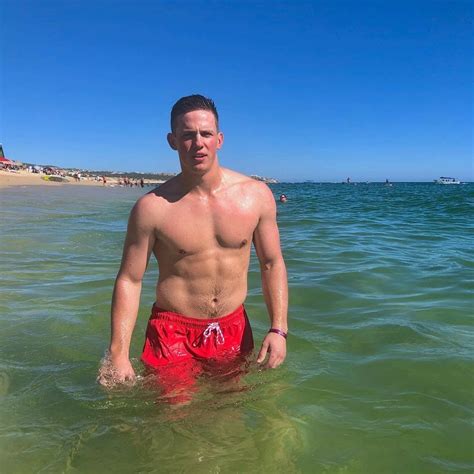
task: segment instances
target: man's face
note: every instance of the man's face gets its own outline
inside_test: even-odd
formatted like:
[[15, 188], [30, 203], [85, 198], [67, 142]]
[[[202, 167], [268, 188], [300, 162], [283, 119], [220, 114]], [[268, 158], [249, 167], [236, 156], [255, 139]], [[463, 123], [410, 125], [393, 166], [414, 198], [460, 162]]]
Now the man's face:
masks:
[[180, 161], [182, 170], [200, 174], [209, 170], [216, 161], [217, 152], [221, 147], [223, 143], [223, 134], [217, 130], [216, 121], [214, 115], [211, 111], [203, 110], [196, 110], [181, 115], [176, 118], [175, 129], [173, 133], [168, 134], [168, 141], [171, 147], [178, 151]]

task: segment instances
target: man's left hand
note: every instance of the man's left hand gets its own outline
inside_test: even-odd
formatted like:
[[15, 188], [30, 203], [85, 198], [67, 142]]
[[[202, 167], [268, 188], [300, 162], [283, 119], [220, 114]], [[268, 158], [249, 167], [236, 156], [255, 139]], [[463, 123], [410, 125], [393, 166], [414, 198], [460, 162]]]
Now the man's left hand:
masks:
[[270, 368], [276, 368], [283, 363], [286, 357], [286, 339], [280, 335], [275, 333], [268, 333], [264, 339], [259, 353], [257, 359], [257, 363], [263, 363], [268, 353], [269, 353], [269, 357], [265, 367]]

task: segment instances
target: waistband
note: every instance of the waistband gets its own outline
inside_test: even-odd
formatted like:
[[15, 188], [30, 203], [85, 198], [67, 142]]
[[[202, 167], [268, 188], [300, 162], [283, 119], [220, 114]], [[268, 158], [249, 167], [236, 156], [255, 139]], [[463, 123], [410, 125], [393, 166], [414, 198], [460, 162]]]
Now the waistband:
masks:
[[203, 319], [190, 317], [177, 313], [165, 310], [159, 307], [154, 304], [152, 308], [150, 319], [162, 319], [179, 323], [186, 326], [191, 327], [206, 328], [210, 323], [218, 322], [220, 326], [231, 323], [235, 320], [246, 316], [244, 305], [240, 305], [236, 310], [226, 315], [220, 317]]

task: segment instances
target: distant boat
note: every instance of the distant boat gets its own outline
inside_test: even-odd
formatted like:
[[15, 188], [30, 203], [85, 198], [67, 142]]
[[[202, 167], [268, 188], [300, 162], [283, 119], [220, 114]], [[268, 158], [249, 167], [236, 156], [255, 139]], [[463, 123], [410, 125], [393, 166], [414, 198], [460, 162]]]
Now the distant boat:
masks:
[[461, 184], [461, 182], [455, 178], [449, 177], [440, 177], [439, 179], [435, 180], [435, 183], [445, 185], [457, 185]]

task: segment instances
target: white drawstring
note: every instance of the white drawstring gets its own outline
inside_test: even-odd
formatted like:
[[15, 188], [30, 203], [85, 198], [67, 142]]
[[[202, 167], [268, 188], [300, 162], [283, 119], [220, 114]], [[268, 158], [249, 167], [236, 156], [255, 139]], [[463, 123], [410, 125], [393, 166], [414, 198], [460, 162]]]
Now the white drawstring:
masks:
[[217, 344], [223, 344], [225, 340], [225, 339], [220, 327], [219, 322], [213, 322], [208, 324], [208, 325], [202, 334], [204, 338], [204, 342], [209, 338], [212, 333], [212, 331], [215, 331]]

